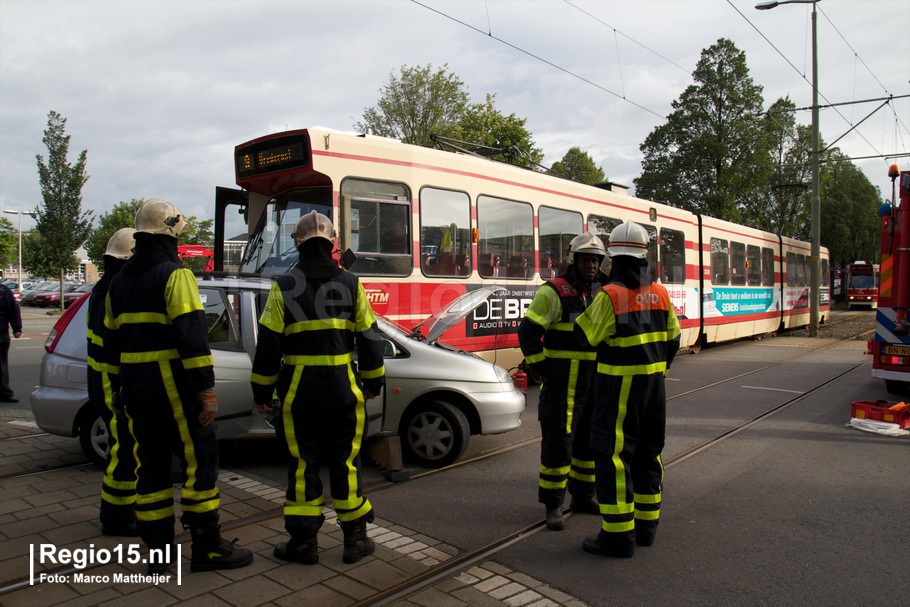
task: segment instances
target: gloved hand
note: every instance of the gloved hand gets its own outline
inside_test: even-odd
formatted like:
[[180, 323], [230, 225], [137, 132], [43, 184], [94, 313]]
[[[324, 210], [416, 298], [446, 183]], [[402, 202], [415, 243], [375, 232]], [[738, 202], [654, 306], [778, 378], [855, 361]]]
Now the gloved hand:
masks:
[[266, 403], [258, 404], [255, 405], [257, 411], [262, 414], [267, 414], [277, 408], [280, 408], [281, 404], [280, 400], [274, 397], [272, 400]]
[[367, 400], [380, 396], [382, 390], [384, 386], [384, 380], [382, 379], [363, 380], [363, 387], [364, 399]]
[[546, 382], [548, 378], [549, 365], [549, 361], [546, 359], [543, 360], [530, 365], [531, 369], [537, 376], [542, 382]]
[[202, 411], [199, 415], [198, 420], [202, 426], [207, 426], [214, 420], [217, 413], [217, 398], [214, 388], [208, 388], [197, 393], [197, 397], [202, 407]]

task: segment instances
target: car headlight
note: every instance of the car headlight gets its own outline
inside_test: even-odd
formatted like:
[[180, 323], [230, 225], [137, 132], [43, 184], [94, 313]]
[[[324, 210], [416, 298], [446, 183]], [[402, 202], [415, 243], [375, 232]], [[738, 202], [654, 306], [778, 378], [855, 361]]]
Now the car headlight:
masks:
[[500, 382], [511, 383], [512, 381], [511, 377], [506, 369], [497, 365], [494, 365], [494, 369], [497, 377]]

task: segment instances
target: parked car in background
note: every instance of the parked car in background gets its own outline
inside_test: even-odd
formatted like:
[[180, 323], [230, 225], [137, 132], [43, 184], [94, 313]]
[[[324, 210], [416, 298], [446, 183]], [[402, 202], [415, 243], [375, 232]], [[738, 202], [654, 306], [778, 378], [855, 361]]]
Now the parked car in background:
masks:
[[23, 291], [21, 301], [20, 303], [27, 305], [35, 305], [34, 303], [35, 297], [39, 294], [55, 288], [59, 289], [59, 281], [42, 281], [33, 285], [31, 289], [27, 291]]
[[64, 292], [63, 296], [64, 298], [64, 306], [65, 308], [74, 303], [84, 295], [91, 292], [95, 285], [95, 282], [79, 285], [74, 289]]
[[[386, 390], [366, 404], [367, 437], [388, 433], [400, 436], [403, 454], [411, 462], [428, 467], [440, 467], [453, 463], [463, 454], [472, 435], [503, 433], [520, 427], [526, 396], [516, 389], [507, 371], [478, 357], [438, 342], [441, 333], [487, 299], [496, 289], [489, 287], [472, 291], [423, 324], [426, 334], [403, 330], [382, 317], [376, 317], [384, 345]], [[258, 321], [271, 285], [271, 280], [197, 279], [209, 329], [209, 340], [214, 362], [218, 401], [217, 434], [219, 438], [274, 437], [274, 431], [254, 406], [250, 376], [258, 332]], [[88, 401], [86, 387], [86, 340], [85, 305], [89, 298], [83, 296], [66, 310], [47, 337], [38, 388], [30, 395], [35, 420], [42, 430], [57, 435], [79, 437], [83, 451], [95, 465], [102, 466], [107, 456], [109, 434], [98, 410]]]
[[[37, 293], [33, 299], [32, 305], [40, 307], [60, 307], [61, 290], [59, 283], [55, 283], [54, 288], [47, 290], [43, 290]], [[80, 283], [64, 283], [63, 288], [63, 293], [71, 292], [81, 286]]]

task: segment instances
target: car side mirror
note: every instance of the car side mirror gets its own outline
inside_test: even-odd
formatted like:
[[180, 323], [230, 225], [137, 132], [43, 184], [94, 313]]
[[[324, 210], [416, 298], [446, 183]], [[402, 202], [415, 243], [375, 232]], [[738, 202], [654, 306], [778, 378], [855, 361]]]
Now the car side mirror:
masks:
[[387, 339], [383, 339], [383, 358], [395, 358], [399, 355], [399, 351], [396, 345], [392, 341]]

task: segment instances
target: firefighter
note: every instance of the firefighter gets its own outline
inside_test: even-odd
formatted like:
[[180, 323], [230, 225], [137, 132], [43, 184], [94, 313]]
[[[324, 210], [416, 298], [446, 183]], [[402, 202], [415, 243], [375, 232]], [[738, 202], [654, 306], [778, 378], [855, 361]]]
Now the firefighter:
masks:
[[252, 562], [252, 553], [220, 537], [219, 515], [220, 495], [217, 483], [218, 448], [214, 419], [217, 412], [212, 356], [208, 344], [207, 322], [194, 275], [178, 261], [177, 242], [186, 221], [172, 203], [159, 199], [145, 200], [136, 215], [135, 252], [111, 283], [106, 302], [105, 327], [105, 355], [110, 365], [119, 360], [119, 374], [110, 366], [114, 407], [122, 406], [132, 423], [137, 444], [138, 471], [136, 512], [139, 534], [150, 550], [149, 573], [163, 573], [169, 563], [160, 556], [175, 558], [174, 501], [171, 474], [172, 454], [178, 456], [185, 479], [181, 487], [181, 522], [192, 534], [191, 571], [204, 571], [242, 567]]
[[[276, 545], [274, 555], [279, 559], [307, 564], [318, 564], [317, 532], [325, 520], [323, 486], [319, 476], [322, 465], [328, 466], [332, 502], [343, 533], [343, 561], [351, 564], [374, 552], [374, 542], [367, 537], [367, 523], [374, 519], [372, 504], [363, 495], [360, 450], [365, 428], [365, 401], [379, 395], [384, 385], [383, 346], [376, 327], [375, 316], [357, 276], [339, 267], [332, 256], [335, 234], [331, 219], [314, 211], [299, 218], [293, 235], [301, 257], [295, 267], [274, 282], [262, 315], [251, 378], [256, 405], [261, 409], [281, 407], [275, 428], [288, 456], [288, 485], [283, 510], [289, 541]], [[352, 358], [356, 347], [358, 361]]]
[[576, 321], [575, 333], [583, 343], [598, 348], [591, 439], [594, 454], [597, 495], [603, 521], [598, 537], [584, 540], [583, 549], [587, 552], [603, 556], [630, 557], [634, 555], [635, 545], [648, 546], [653, 545], [660, 514], [663, 471], [661, 456], [665, 441], [666, 413], [665, 376], [679, 347], [680, 327], [667, 291], [662, 285], [652, 282], [647, 271], [648, 234], [642, 226], [628, 220], [611, 231], [608, 252], [613, 260], [609, 278], [590, 306]]
[[588, 405], [593, 387], [595, 351], [592, 346], [582, 346], [573, 334], [574, 321], [590, 303], [606, 277], [600, 269], [606, 253], [603, 243], [596, 235], [586, 231], [570, 242], [565, 273], [545, 283], [538, 290], [518, 328], [519, 343], [525, 360], [542, 380], [538, 414], [541, 431], [541, 452], [537, 499], [546, 507], [546, 526], [552, 530], [563, 530], [565, 525], [562, 507], [567, 489], [572, 496], [570, 507], [575, 512], [595, 514], [599, 512], [595, 494], [595, 481], [593, 455], [589, 445], [591, 409]]
[[129, 421], [122, 409], [115, 411], [112, 406], [111, 384], [104, 349], [104, 334], [105, 299], [111, 282], [132, 255], [135, 245], [134, 228], [121, 228], [112, 235], [107, 244], [104, 254], [104, 274], [92, 289], [88, 302], [87, 325], [87, 362], [88, 370], [87, 383], [89, 399], [100, 412], [109, 432], [109, 456], [102, 483], [100, 519], [103, 535], [134, 537], [138, 535], [134, 510], [136, 499], [137, 464], [135, 456], [135, 442]]

